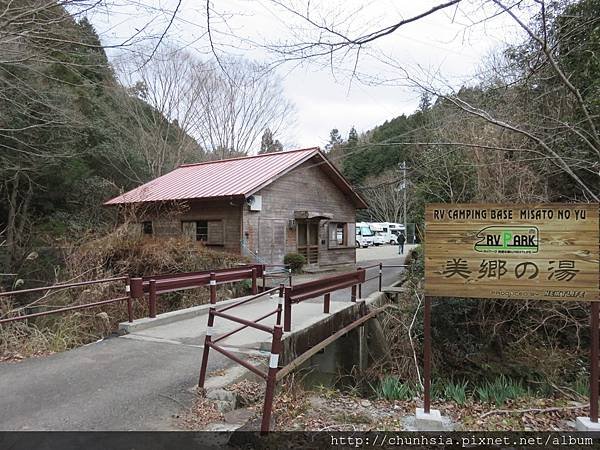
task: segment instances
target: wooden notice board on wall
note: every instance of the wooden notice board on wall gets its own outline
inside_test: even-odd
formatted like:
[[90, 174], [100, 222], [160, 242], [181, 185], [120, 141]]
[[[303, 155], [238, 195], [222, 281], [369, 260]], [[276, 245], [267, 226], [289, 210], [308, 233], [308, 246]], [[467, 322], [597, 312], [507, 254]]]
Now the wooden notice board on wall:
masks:
[[462, 204], [430, 204], [426, 206], [425, 227], [425, 295], [429, 296], [515, 299], [593, 301], [599, 300], [599, 235], [598, 204], [553, 204], [530, 205]]

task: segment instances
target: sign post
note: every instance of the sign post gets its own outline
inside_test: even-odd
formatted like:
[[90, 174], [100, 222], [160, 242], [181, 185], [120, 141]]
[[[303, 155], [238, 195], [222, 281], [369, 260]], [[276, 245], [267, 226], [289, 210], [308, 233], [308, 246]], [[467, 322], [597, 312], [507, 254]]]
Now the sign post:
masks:
[[600, 380], [598, 367], [600, 354], [599, 349], [599, 302], [592, 302], [591, 306], [590, 335], [591, 344], [590, 355], [590, 413], [589, 418], [592, 423], [598, 424], [598, 407], [599, 385]]
[[424, 378], [424, 414], [430, 414], [431, 396], [431, 317], [431, 296], [425, 296], [424, 303]]
[[530, 205], [468, 204], [430, 204], [426, 206], [425, 223], [425, 261], [424, 370], [425, 410], [429, 411], [430, 393], [430, 313], [432, 297], [486, 298], [520, 300], [591, 301], [590, 402], [589, 425], [581, 425], [578, 417], [578, 429], [600, 430], [598, 422], [599, 342], [599, 204], [562, 204], [554, 203]]

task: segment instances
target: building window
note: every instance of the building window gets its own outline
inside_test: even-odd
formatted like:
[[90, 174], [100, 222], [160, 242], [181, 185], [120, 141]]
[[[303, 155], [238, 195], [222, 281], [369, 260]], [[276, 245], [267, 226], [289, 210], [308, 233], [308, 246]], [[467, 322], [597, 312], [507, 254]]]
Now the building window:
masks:
[[336, 228], [336, 234], [337, 246], [342, 246], [347, 245], [347, 224], [343, 223], [337, 223]]
[[145, 235], [152, 235], [153, 233], [153, 226], [152, 221], [146, 221], [142, 222], [142, 233]]
[[201, 221], [196, 221], [196, 240], [199, 241], [208, 242], [209, 238], [208, 221], [203, 220]]
[[342, 222], [329, 222], [328, 244], [328, 248], [343, 248], [354, 247], [354, 238], [355, 228], [354, 223]]
[[197, 221], [182, 221], [182, 234], [190, 239], [202, 242], [206, 245], [223, 246], [224, 244], [224, 237], [223, 220], [199, 220]]

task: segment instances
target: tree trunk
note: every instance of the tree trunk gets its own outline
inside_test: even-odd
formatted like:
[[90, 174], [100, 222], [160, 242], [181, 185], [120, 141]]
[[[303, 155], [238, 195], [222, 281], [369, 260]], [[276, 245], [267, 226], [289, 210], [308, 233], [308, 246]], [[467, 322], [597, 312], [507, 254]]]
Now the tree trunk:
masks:
[[8, 211], [6, 231], [6, 240], [5, 244], [6, 248], [6, 252], [4, 256], [4, 261], [3, 268], [5, 273], [12, 273], [15, 250], [15, 244], [17, 205], [17, 197], [20, 174], [17, 172], [10, 187], [7, 186], [8, 206]]

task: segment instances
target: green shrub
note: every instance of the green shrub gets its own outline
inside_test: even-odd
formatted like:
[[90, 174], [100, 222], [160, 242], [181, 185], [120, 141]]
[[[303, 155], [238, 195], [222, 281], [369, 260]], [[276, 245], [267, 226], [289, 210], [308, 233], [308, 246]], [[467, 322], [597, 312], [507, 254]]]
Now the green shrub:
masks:
[[[432, 380], [431, 385], [431, 397], [434, 399], [444, 399], [444, 393], [445, 385], [444, 380], [436, 377]], [[418, 385], [416, 389], [416, 394], [421, 396], [423, 396], [423, 392], [422, 387]]]
[[284, 260], [284, 264], [288, 265], [294, 273], [300, 272], [306, 261], [305, 257], [303, 255], [293, 252], [292, 252], [285, 255]]
[[409, 400], [413, 398], [415, 391], [408, 382], [402, 382], [399, 378], [392, 376], [387, 376], [380, 381], [379, 384], [375, 390], [377, 397], [389, 400]]
[[520, 382], [508, 378], [503, 375], [501, 375], [492, 382], [488, 382], [483, 385], [478, 387], [476, 391], [479, 400], [485, 403], [494, 403], [498, 406], [505, 404], [507, 400], [522, 397], [529, 395], [529, 391]]
[[460, 405], [464, 405], [467, 401], [468, 396], [467, 393], [468, 381], [464, 380], [456, 382], [451, 381], [447, 383], [444, 387], [444, 399], [451, 400]]

